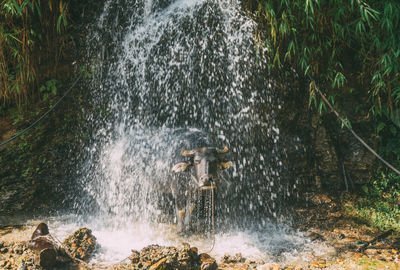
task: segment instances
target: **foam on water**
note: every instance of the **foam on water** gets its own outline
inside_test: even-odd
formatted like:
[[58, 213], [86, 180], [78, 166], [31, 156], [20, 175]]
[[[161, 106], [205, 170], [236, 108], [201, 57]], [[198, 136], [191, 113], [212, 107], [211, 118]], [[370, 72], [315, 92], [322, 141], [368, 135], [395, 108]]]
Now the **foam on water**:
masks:
[[[134, 223], [124, 227], [116, 228], [106, 228], [102, 225], [93, 221], [86, 223], [77, 223], [78, 216], [68, 216], [44, 219], [48, 224], [52, 234], [61, 240], [80, 227], [87, 227], [91, 229], [100, 247], [95, 256], [90, 262], [105, 265], [117, 264], [126, 259], [131, 254], [131, 250], [139, 250], [151, 244], [156, 244], [164, 246], [179, 246], [186, 242], [198, 248], [200, 253], [207, 252], [220, 262], [225, 254], [234, 255], [240, 252], [244, 258], [256, 261], [274, 262], [284, 265], [292, 264], [303, 265], [311, 262], [315, 256], [323, 256], [334, 254], [335, 250], [322, 242], [312, 242], [301, 233], [283, 225], [278, 226], [271, 224], [257, 231], [253, 230], [233, 230], [217, 233], [214, 238], [197, 235], [193, 235], [189, 237], [182, 237], [176, 234], [175, 226], [167, 224], [160, 224], [152, 225], [141, 223]], [[31, 221], [27, 223], [38, 223], [38, 221]], [[212, 249], [214, 240], [215, 244]]]

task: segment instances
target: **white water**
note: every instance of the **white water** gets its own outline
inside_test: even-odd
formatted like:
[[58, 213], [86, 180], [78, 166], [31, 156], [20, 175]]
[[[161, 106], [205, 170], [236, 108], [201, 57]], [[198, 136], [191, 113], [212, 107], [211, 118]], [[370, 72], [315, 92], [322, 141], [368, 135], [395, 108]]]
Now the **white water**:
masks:
[[90, 65], [96, 73], [89, 87], [92, 97], [91, 108], [87, 109], [87, 122], [83, 133], [90, 134], [81, 155], [82, 160], [78, 172], [82, 193], [75, 196], [76, 208], [81, 214], [76, 221], [53, 221], [58, 235], [64, 235], [83, 225], [92, 229], [103, 249], [93, 261], [115, 263], [127, 257], [132, 249], [139, 249], [150, 244], [175, 245], [187, 240], [202, 251], [207, 251], [211, 246], [212, 240], [199, 238], [183, 239], [174, 233], [172, 204], [162, 187], [168, 181], [171, 167], [177, 159], [185, 137], [199, 134], [208, 136], [210, 143], [218, 147], [228, 144], [233, 167], [222, 174], [223, 181], [219, 183], [216, 201], [217, 224], [216, 245], [211, 254], [219, 258], [226, 253], [233, 255], [239, 251], [245, 257], [270, 261], [294, 261], [315, 251], [306, 238], [283, 225], [272, 225], [270, 218], [279, 216], [282, 211], [283, 199], [290, 196], [293, 183], [281, 175], [286, 171], [284, 146], [280, 145], [281, 132], [275, 118], [280, 108], [280, 101], [274, 89], [274, 80], [268, 77], [265, 60], [257, 52], [253, 39], [254, 23], [243, 15], [238, 4], [228, 0], [176, 0], [166, 1], [146, 0], [142, 1], [108, 0], [88, 39]]
[[[100, 224], [94, 221], [86, 223], [77, 223], [73, 221], [78, 217], [69, 216], [46, 219], [52, 234], [60, 240], [62, 240], [78, 228], [83, 226], [91, 228], [101, 248], [96, 254], [91, 263], [108, 265], [117, 264], [125, 260], [131, 254], [131, 250], [140, 250], [150, 244], [156, 244], [166, 246], [181, 246], [184, 242], [188, 243], [192, 246], [198, 247], [199, 253], [207, 252], [219, 261], [227, 254], [232, 256], [240, 253], [244, 258], [260, 262], [260, 261], [278, 263], [282, 265], [305, 265], [309, 263], [319, 256], [324, 256], [335, 253], [334, 249], [321, 242], [312, 242], [305, 237], [302, 233], [295, 231], [286, 226], [282, 225], [278, 227], [271, 224], [259, 231], [249, 230], [244, 231], [240, 230], [232, 230], [221, 233], [215, 234], [215, 245], [209, 253], [213, 243], [213, 238], [205, 238], [198, 235], [194, 235], [188, 238], [184, 238], [176, 234], [174, 226], [164, 224], [160, 224], [152, 226], [148, 224], [135, 223], [125, 228], [113, 229], [106, 228]], [[36, 221], [31, 221], [27, 223], [39, 223]]]

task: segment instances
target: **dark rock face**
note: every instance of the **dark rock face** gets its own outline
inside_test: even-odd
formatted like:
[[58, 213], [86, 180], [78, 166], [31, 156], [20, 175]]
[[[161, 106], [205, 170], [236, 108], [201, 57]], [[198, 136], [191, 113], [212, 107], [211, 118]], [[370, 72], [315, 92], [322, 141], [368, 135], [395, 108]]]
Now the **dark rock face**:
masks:
[[330, 137], [325, 127], [315, 124], [315, 155], [317, 170], [319, 172], [315, 179], [317, 186], [321, 187], [321, 177], [323, 177], [325, 182], [330, 179], [334, 181], [338, 176], [340, 166], [338, 159], [337, 153], [334, 146], [333, 142]]
[[83, 260], [84, 261], [88, 261], [96, 248], [96, 239], [93, 235], [91, 230], [86, 228], [81, 228], [65, 239], [63, 242], [65, 249], [70, 255], [77, 259]]
[[[337, 191], [345, 190], [347, 185], [349, 189], [371, 177], [376, 164], [376, 159], [346, 128], [342, 128], [336, 116], [332, 113], [325, 113], [321, 115], [317, 112], [314, 106], [309, 104], [308, 95], [308, 81], [292, 74], [277, 76], [277, 87], [279, 88], [282, 107], [279, 112], [277, 121], [283, 135], [280, 143], [286, 158], [284, 162], [287, 168], [286, 177], [290, 183], [297, 186], [301, 190], [308, 189], [333, 188]], [[361, 119], [351, 119], [352, 126], [356, 133], [368, 143], [373, 149], [376, 142], [371, 131], [363, 127], [372, 125]], [[361, 102], [353, 99], [352, 106]]]
[[[376, 157], [357, 140], [350, 131], [345, 128], [341, 128], [336, 117], [333, 115], [320, 116], [314, 113], [312, 125], [315, 131], [313, 147], [315, 148], [315, 167], [316, 175], [315, 177], [317, 184], [320, 180], [320, 185], [337, 188], [341, 186], [342, 190], [347, 189], [352, 189], [356, 185], [362, 183], [373, 176], [373, 172], [376, 166]], [[368, 144], [373, 148], [376, 144], [376, 140], [371, 132], [362, 128], [363, 125], [372, 125], [369, 123], [365, 123], [361, 120], [357, 119], [352, 119], [352, 126], [356, 133]]]
[[183, 244], [182, 248], [160, 246], [158, 245], [151, 245], [144, 248], [139, 252], [137, 251], [132, 251], [132, 254], [129, 258], [131, 261], [133, 269], [149, 269], [153, 270], [176, 269], [188, 270], [193, 269], [218, 269], [215, 260], [206, 254], [198, 255], [197, 248], [191, 247], [187, 244]]
[[[362, 183], [364, 179], [368, 179], [372, 177], [373, 171], [376, 166], [377, 158], [358, 141], [349, 131], [342, 129], [339, 134], [340, 138], [340, 143], [339, 147], [343, 153], [343, 161], [347, 176], [355, 184]], [[376, 150], [375, 146], [377, 142], [377, 139], [373, 137], [373, 134], [365, 132], [360, 132], [359, 134], [370, 146]], [[353, 126], [356, 127], [358, 123], [354, 123]]]

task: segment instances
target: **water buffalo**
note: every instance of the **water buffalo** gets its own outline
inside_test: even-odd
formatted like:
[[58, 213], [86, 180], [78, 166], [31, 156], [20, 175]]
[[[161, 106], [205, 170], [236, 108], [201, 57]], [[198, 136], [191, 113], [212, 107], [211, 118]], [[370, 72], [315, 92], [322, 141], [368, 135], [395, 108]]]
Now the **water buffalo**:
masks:
[[218, 169], [222, 170], [229, 168], [232, 164], [232, 162], [224, 160], [224, 156], [228, 153], [228, 147], [226, 146], [221, 150], [214, 147], [203, 147], [190, 150], [182, 149], [181, 155], [187, 158], [187, 161], [178, 163], [173, 166], [171, 170], [176, 173], [186, 172], [186, 173], [176, 175], [171, 183], [171, 188], [175, 203], [175, 209], [177, 217], [178, 233], [188, 233], [191, 229], [191, 225], [192, 213], [196, 206], [196, 196], [198, 190], [214, 189], [217, 185], [216, 181], [218, 180]]

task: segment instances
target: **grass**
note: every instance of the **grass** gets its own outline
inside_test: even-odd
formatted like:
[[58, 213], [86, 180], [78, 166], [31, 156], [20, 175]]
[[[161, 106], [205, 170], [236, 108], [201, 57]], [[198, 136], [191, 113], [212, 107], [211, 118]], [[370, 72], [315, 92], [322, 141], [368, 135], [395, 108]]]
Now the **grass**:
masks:
[[383, 231], [391, 229], [395, 230], [396, 232], [400, 232], [400, 197], [399, 180], [400, 176], [394, 175], [392, 174], [386, 175], [382, 173], [380, 176], [370, 181], [363, 186], [361, 192], [356, 196], [345, 201], [344, 203], [346, 214], [352, 218], [357, 220], [379, 230]]

